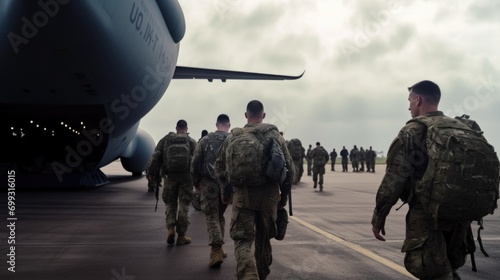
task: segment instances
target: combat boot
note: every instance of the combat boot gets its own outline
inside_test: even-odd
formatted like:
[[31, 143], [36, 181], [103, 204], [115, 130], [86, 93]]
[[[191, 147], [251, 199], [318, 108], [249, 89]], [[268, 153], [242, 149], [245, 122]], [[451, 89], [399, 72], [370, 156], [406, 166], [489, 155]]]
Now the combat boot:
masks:
[[314, 182], [313, 188], [316, 189], [317, 187], [317, 182]]
[[174, 228], [168, 228], [167, 243], [169, 244], [173, 244], [175, 240], [175, 232]]
[[321, 193], [323, 190], [323, 186], [321, 183], [319, 186], [320, 190]]
[[175, 244], [180, 245], [185, 245], [190, 244], [192, 240], [190, 239], [192, 238], [185, 236], [187, 235], [179, 235], [177, 239], [177, 243]]
[[223, 262], [223, 255], [222, 248], [220, 247], [216, 247], [211, 249], [210, 259], [209, 266], [211, 268], [219, 268]]
[[222, 248], [221, 246], [221, 249], [223, 257], [224, 258], [228, 257], [227, 256], [227, 254]]

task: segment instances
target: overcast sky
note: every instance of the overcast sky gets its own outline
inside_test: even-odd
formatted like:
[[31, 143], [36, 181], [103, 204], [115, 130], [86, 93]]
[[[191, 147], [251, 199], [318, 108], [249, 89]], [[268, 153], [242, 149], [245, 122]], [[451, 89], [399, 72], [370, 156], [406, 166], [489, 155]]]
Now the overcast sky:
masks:
[[245, 125], [244, 111], [249, 100], [257, 99], [263, 102], [267, 116], [265, 121], [273, 123], [284, 132], [286, 139], [299, 138], [305, 147], [318, 141], [330, 152], [334, 147], [338, 151], [344, 146], [349, 149], [355, 145], [387, 153], [390, 143], [407, 120], [411, 118], [408, 108], [408, 87], [421, 80], [432, 80], [440, 86], [442, 94], [440, 109], [450, 116], [468, 114], [479, 123], [490, 143], [500, 150], [500, 132], [498, 122], [500, 115], [500, 1], [493, 0], [425, 1], [394, 1], [230, 0], [179, 0], [185, 14], [187, 32], [180, 44], [178, 65], [290, 75], [305, 73], [301, 79], [293, 81], [215, 81], [211, 84], [205, 80], [173, 80], [160, 102], [141, 122], [141, 127], [150, 133], [157, 143], [168, 131], [174, 131], [177, 120], [186, 119], [192, 137], [198, 140], [203, 129], [214, 131], [216, 117], [221, 113], [229, 114], [233, 128]]

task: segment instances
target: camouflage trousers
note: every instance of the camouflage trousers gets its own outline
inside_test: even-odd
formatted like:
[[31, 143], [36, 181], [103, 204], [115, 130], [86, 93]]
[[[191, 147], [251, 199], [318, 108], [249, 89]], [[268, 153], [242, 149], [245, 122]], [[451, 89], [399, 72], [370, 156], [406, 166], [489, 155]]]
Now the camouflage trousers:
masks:
[[434, 229], [434, 223], [432, 217], [428, 214], [419, 205], [410, 209], [406, 218], [407, 223], [406, 228], [406, 238], [401, 252], [406, 252], [404, 263], [406, 268], [411, 274], [420, 279], [433, 279], [452, 280], [461, 278], [454, 278], [454, 273], [459, 268], [465, 264], [467, 252], [466, 238], [471, 221], [439, 221], [438, 230]]
[[332, 158], [334, 159], [331, 159], [331, 171], [335, 171], [336, 158]]
[[186, 174], [182, 174], [168, 175], [165, 179], [164, 189], [162, 194], [162, 198], [166, 206], [165, 215], [166, 213], [166, 227], [171, 228], [176, 227], [176, 232], [180, 235], [185, 235], [189, 224], [189, 215], [188, 217], [189, 208], [193, 195], [193, 185], [190, 173]]
[[348, 159], [343, 157], [341, 163], [342, 161], [342, 165], [343, 171], [348, 171]]
[[201, 189], [201, 208], [205, 215], [208, 235], [209, 245], [213, 247], [218, 247], [223, 245], [224, 243], [225, 221], [224, 214], [228, 205], [223, 203], [222, 204], [220, 187], [215, 180], [208, 178], [202, 178], [200, 183]]
[[[267, 211], [260, 211], [237, 207], [233, 203], [230, 233], [231, 237], [234, 241], [235, 249], [235, 255], [237, 262], [237, 279], [242, 280], [246, 280], [265, 279], [270, 273], [270, 266], [272, 262], [272, 249], [270, 239], [275, 237], [277, 232], [275, 221], [277, 217], [276, 211], [271, 212]], [[255, 241], [255, 246], [254, 253], [252, 256], [252, 245]]]
[[[321, 185], [323, 184], [324, 180], [323, 181], [323, 176], [325, 173], [325, 166], [314, 166], [313, 169], [313, 182], [317, 182]], [[318, 180], [318, 176], [319, 178], [319, 183]]]
[[295, 159], [293, 160], [294, 166], [294, 173], [293, 184], [298, 184], [296, 183], [300, 182], [304, 170], [303, 166], [303, 162], [302, 159]]
[[374, 161], [370, 159], [369, 159], [365, 161], [367, 162], [366, 163], [367, 171], [374, 171]]
[[359, 161], [356, 159], [352, 160], [351, 159], [351, 163], [353, 170], [354, 171], [358, 171], [359, 167]]
[[359, 161], [360, 169], [361, 171], [365, 171], [365, 160], [361, 160]]

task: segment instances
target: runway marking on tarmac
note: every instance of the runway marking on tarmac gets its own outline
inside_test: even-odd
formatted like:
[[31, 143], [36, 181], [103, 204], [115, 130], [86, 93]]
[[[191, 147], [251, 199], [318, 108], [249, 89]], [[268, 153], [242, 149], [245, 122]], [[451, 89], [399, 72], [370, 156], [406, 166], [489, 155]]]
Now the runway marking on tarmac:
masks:
[[340, 244], [355, 251], [380, 263], [392, 269], [413, 279], [417, 279], [412, 275], [403, 267], [399, 265], [388, 259], [382, 257], [376, 254], [371, 251], [351, 242], [345, 240], [339, 237], [317, 227], [295, 216], [288, 217], [292, 219], [300, 224]]

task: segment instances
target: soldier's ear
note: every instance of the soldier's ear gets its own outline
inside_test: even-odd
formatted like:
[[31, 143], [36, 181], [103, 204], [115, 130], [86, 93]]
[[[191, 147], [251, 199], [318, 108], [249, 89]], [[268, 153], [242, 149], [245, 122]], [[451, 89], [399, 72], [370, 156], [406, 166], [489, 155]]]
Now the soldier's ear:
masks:
[[419, 106], [422, 104], [423, 100], [422, 96], [420, 95], [416, 95], [416, 105]]
[[266, 113], [263, 113], [263, 118], [262, 116], [263, 120], [266, 116]]

